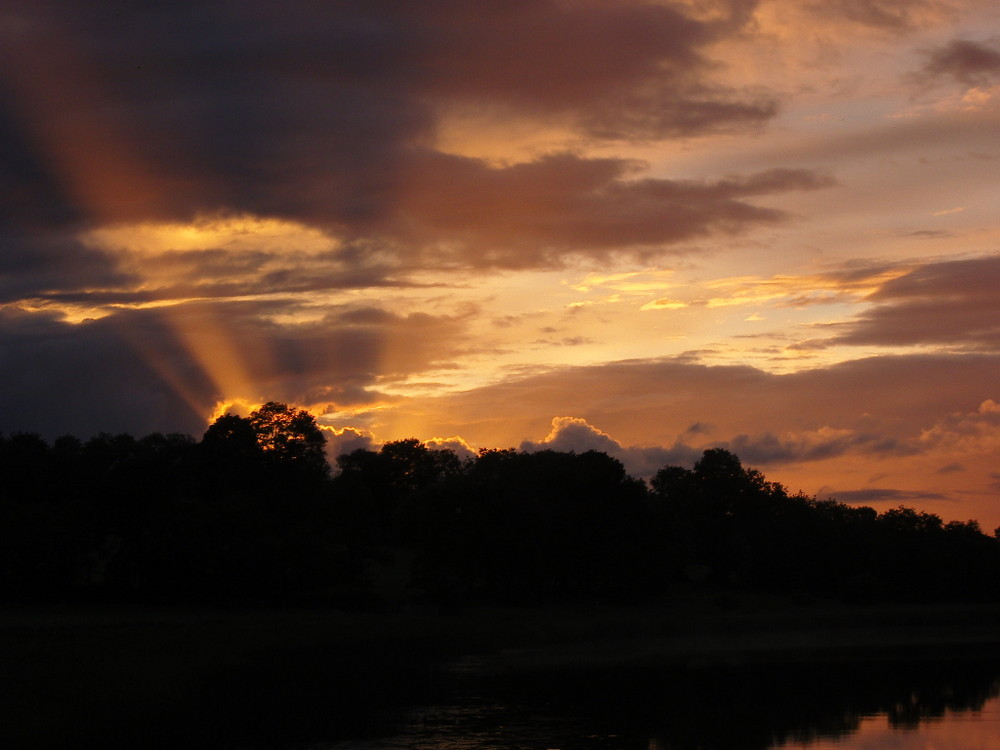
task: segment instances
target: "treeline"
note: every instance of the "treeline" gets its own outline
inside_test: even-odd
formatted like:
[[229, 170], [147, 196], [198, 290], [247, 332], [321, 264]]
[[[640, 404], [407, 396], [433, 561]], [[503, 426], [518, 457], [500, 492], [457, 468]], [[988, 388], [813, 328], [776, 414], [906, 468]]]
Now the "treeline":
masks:
[[2, 601], [313, 603], [366, 607], [567, 601], [636, 601], [664, 598], [685, 587], [762, 591], [860, 601], [993, 600], [1000, 594], [1000, 540], [982, 533], [975, 521], [944, 523], [938, 516], [903, 507], [882, 512], [789, 493], [723, 449], [707, 450], [692, 469], [664, 466], [648, 484], [629, 476], [620, 462], [601, 452], [485, 450], [469, 460], [411, 439], [387, 443], [378, 451], [358, 450], [338, 458], [333, 472], [324, 458], [322, 433], [309, 413], [271, 402], [246, 418], [226, 414], [210, 426], [200, 441], [186, 435], [100, 435], [85, 442], [66, 436], [49, 443], [31, 433], [0, 437], [0, 595]]

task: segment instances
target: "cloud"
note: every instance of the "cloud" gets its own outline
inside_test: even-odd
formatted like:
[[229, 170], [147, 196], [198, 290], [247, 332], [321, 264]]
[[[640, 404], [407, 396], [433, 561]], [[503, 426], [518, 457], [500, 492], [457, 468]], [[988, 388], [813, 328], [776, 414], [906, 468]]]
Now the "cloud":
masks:
[[990, 489], [996, 491], [1000, 491], [1000, 472], [990, 472], [990, 479], [997, 480], [990, 484]]
[[946, 449], [959, 453], [990, 453], [1000, 451], [1000, 405], [992, 399], [985, 399], [974, 412], [956, 412], [948, 415], [921, 433], [920, 442], [928, 448]]
[[854, 453], [865, 456], [896, 457], [914, 455], [922, 451], [915, 446], [916, 441], [906, 441], [880, 434], [825, 427], [802, 433], [790, 432], [781, 437], [767, 432], [753, 435], [742, 433], [728, 439], [711, 439], [706, 435], [699, 443], [691, 440], [706, 432], [696, 424], [679, 434], [670, 447], [656, 447], [624, 446], [608, 434], [589, 424], [585, 419], [576, 417], [554, 417], [549, 434], [539, 442], [524, 440], [519, 447], [523, 451], [551, 450], [581, 452], [592, 450], [603, 452], [621, 460], [631, 474], [638, 477], [649, 477], [665, 465], [692, 466], [705, 449], [722, 448], [733, 452], [748, 464], [775, 466], [793, 463], [821, 461]]
[[548, 435], [539, 443], [523, 441], [519, 449], [526, 452], [534, 452], [540, 450], [552, 450], [568, 452], [602, 451], [613, 455], [621, 452], [622, 446], [605, 433], [587, 423], [584, 419], [573, 417], [553, 417], [552, 428]]
[[[0, 238], [6, 252], [1, 261], [0, 301], [26, 300], [64, 310], [77, 310], [77, 317], [95, 317], [119, 307], [157, 302], [304, 294], [328, 290], [414, 286], [406, 275], [427, 265], [441, 270], [474, 267], [531, 268], [562, 265], [570, 255], [610, 256], [629, 248], [647, 251], [709, 233], [730, 233], [783, 220], [783, 213], [754, 205], [749, 199], [767, 192], [816, 189], [830, 183], [826, 177], [802, 170], [776, 170], [704, 183], [629, 177], [635, 165], [623, 159], [586, 159], [569, 154], [552, 155], [527, 163], [496, 168], [476, 159], [427, 154], [434, 165], [401, 182], [398, 199], [399, 215], [378, 229], [381, 240], [347, 240], [298, 222], [243, 215], [205, 217], [193, 223], [149, 222], [88, 230], [75, 237], [64, 232], [9, 234]], [[438, 175], [431, 190], [423, 183], [429, 173]]]
[[414, 62], [422, 69], [430, 93], [449, 99], [495, 105], [549, 117], [563, 117], [591, 137], [643, 138], [693, 134], [753, 126], [775, 115], [775, 103], [767, 98], [748, 98], [710, 82], [711, 62], [702, 51], [724, 38], [739, 33], [750, 20], [745, 1], [722, 2], [723, 14], [710, 19], [697, 19], [682, 12], [678, 6], [632, 2], [609, 4], [594, 2], [564, 4], [551, 2], [521, 3], [494, 8], [470, 7], [448, 2], [446, 13], [419, 11], [408, 18], [435, 50]]
[[[715, 279], [698, 285], [690, 284], [683, 289], [685, 300], [668, 297], [653, 300], [644, 304], [642, 310], [679, 309], [690, 306], [713, 308], [768, 304], [777, 307], [800, 307], [857, 300], [872, 293], [887, 280], [904, 274], [906, 269], [894, 264], [850, 264], [844, 268], [824, 273], [804, 276], [780, 275], [764, 278], [749, 276]], [[747, 320], [761, 320], [752, 316]]]
[[[536, 442], [543, 427], [558, 444], [580, 449], [614, 442], [621, 446], [662, 446], [672, 451], [679, 440], [689, 451], [719, 444], [754, 451], [754, 462], [817, 461], [844, 455], [902, 458], [914, 451], [930, 451], [934, 446], [919, 439], [923, 431], [955, 414], [965, 414], [989, 397], [1000, 402], [997, 386], [998, 355], [914, 355], [873, 357], [786, 374], [773, 374], [747, 366], [709, 366], [680, 359], [627, 360], [583, 367], [562, 367], [463, 392], [412, 400], [412, 408], [421, 414], [427, 434], [459, 434], [477, 445], [519, 445], [523, 441]], [[552, 413], [572, 416], [587, 423], [569, 422], [566, 437], [549, 425]], [[690, 433], [690, 425], [711, 424], [711, 432]], [[586, 425], [599, 425], [599, 433], [588, 433]], [[742, 434], [739, 447], [731, 442]]]
[[518, 449], [527, 452], [550, 450], [581, 453], [588, 451], [603, 452], [621, 461], [629, 475], [647, 480], [660, 469], [669, 465], [681, 465], [692, 466], [703, 451], [686, 444], [679, 438], [670, 448], [658, 446], [650, 447], [633, 446], [625, 447], [609, 435], [588, 423], [585, 419], [574, 417], [553, 417], [550, 433], [539, 442], [524, 440]]
[[[173, 382], [157, 373], [155, 362], [147, 362], [110, 321], [95, 321], [72, 326], [44, 313], [31, 314], [8, 308], [0, 310], [0, 380], [0, 431], [8, 433], [20, 431], [37, 432], [49, 438], [68, 433], [86, 437], [99, 432], [143, 434], [155, 431], [201, 434], [205, 426], [204, 419], [212, 405], [211, 386], [159, 322], [151, 318], [134, 321], [133, 334], [155, 347], [160, 359], [174, 362]], [[204, 413], [197, 410], [196, 398], [200, 395]]]
[[798, 462], [817, 461], [838, 457], [852, 453], [881, 457], [912, 455], [920, 451], [908, 442], [881, 434], [823, 427], [806, 433], [789, 433], [782, 437], [769, 433], [753, 435], [740, 434], [718, 445], [735, 453], [750, 463], [773, 465]]
[[819, 495], [819, 499], [832, 499], [842, 502], [852, 504], [887, 503], [900, 504], [910, 504], [914, 502], [949, 500], [948, 496], [940, 493], [884, 488], [868, 488], [868, 489], [837, 491], [826, 489]]
[[335, 428], [320, 425], [326, 440], [325, 451], [331, 466], [335, 466], [337, 457], [358, 450], [373, 450], [377, 449], [371, 435], [362, 430], [355, 428]]
[[[743, 2], [722, 3], [723, 15], [700, 20], [674, 6], [636, 1], [563, 3], [550, 0], [472, 6], [452, 0], [430, 3], [330, 3], [250, 1], [241, 4], [178, 2], [167, 8], [122, 2], [111, 17], [96, 3], [78, 0], [67, 3], [42, 2], [18, 8], [18, 22], [0, 26], [0, 61], [11, 96], [0, 109], [0, 136], [4, 143], [0, 186], [17, 200], [2, 214], [9, 223], [187, 221], [200, 214], [224, 212], [286, 218], [345, 229], [353, 239], [394, 215], [401, 172], [411, 172], [451, 109], [464, 106], [552, 123], [590, 138], [660, 138], [756, 127], [776, 114], [776, 104], [765, 96], [748, 97], [721, 85], [709, 54], [713, 45], [740, 32], [751, 19]], [[444, 178], [431, 172], [421, 182], [428, 189]]]
[[808, 4], [811, 11], [821, 16], [843, 19], [854, 24], [896, 32], [907, 31], [919, 26], [926, 25], [940, 18], [949, 11], [949, 4], [938, 0], [824, 0]]
[[976, 258], [945, 261], [923, 265], [900, 277], [887, 281], [867, 299], [874, 304], [852, 323], [848, 332], [833, 337], [828, 343], [859, 345], [909, 346], [916, 345], [943, 345], [954, 348], [991, 352], [1000, 351], [1000, 298], [995, 292], [1000, 286], [1000, 254]]
[[300, 323], [279, 323], [270, 316], [276, 307], [265, 302], [194, 303], [122, 312], [73, 325], [46, 313], [29, 313], [12, 308], [0, 310], [0, 381], [6, 385], [0, 394], [0, 431], [35, 430], [49, 436], [63, 433], [175, 431], [199, 434], [218, 403], [236, 398], [258, 403], [268, 400], [286, 401], [321, 412], [329, 408], [353, 408], [380, 400], [375, 386], [424, 371], [442, 361], [460, 340], [464, 322], [459, 318], [422, 314], [398, 315], [366, 305], [328, 307], [321, 318]]
[[99, 251], [88, 247], [76, 238], [54, 231], [0, 232], [0, 304], [43, 295], [54, 290], [83, 290], [95, 288], [124, 287], [135, 283], [135, 277], [118, 269], [115, 261]]
[[[430, 250], [459, 265], [523, 268], [560, 265], [564, 254], [604, 256], [630, 248], [655, 248], [718, 232], [735, 233], [756, 226], [776, 223], [788, 217], [778, 210], [758, 206], [747, 199], [773, 193], [819, 189], [833, 184], [830, 177], [804, 169], [777, 169], [714, 181], [679, 181], [631, 176], [641, 165], [617, 158], [586, 158], [568, 153], [546, 155], [529, 162], [497, 167], [478, 159], [426, 152], [424, 165], [415, 165], [415, 173], [399, 189], [399, 219], [386, 229], [402, 244]], [[425, 176], [435, 176], [429, 185]]]
[[968, 40], [956, 39], [942, 46], [929, 50], [926, 54], [927, 60], [921, 71], [921, 76], [928, 79], [949, 77], [969, 87], [987, 85], [1000, 79], [1000, 50], [992, 46]]
[[436, 437], [423, 441], [426, 446], [435, 450], [449, 450], [455, 453], [462, 460], [474, 458], [478, 453], [464, 439], [458, 436], [451, 436], [453, 437], [441, 438]]
[[[0, 174], [0, 227], [8, 227], [8, 258], [19, 258], [4, 299], [32, 299], [79, 310], [167, 301], [407, 285], [413, 271], [557, 267], [571, 255], [605, 258], [623, 249], [650, 254], [695, 238], [771, 225], [788, 217], [755, 198], [826, 187], [831, 178], [805, 169], [773, 169], [717, 179], [671, 180], [641, 176], [642, 165], [630, 159], [536, 152], [516, 163], [487, 161], [442, 151], [440, 134], [455, 113], [471, 109], [504, 123], [512, 117], [561, 129], [578, 148], [600, 139], [661, 139], [754, 129], [775, 116], [778, 104], [765, 94], [728, 89], [715, 49], [752, 27], [754, 3], [730, 0], [713, 4], [713, 11], [639, 1], [506, 3], [473, 8], [453, 0], [431, 3], [282, 3], [254, 0], [239, 4], [180, 2], [164, 7], [122, 2], [112, 18], [92, 1], [41, 2], [17, 8], [14, 21], [0, 25]], [[240, 225], [271, 243], [237, 247], [219, 227]], [[174, 247], [150, 236], [176, 229]], [[267, 233], [276, 226], [297, 228], [281, 237]], [[198, 245], [180, 236], [188, 229], [197, 229]], [[43, 227], [52, 235], [44, 241], [28, 238]], [[326, 242], [325, 249], [298, 250], [317, 241]]]

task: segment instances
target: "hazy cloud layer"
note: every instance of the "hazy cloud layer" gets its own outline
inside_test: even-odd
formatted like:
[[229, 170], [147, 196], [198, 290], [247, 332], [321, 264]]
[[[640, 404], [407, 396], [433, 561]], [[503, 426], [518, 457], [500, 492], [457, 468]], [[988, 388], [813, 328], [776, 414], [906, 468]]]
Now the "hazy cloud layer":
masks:
[[948, 500], [946, 496], [939, 493], [914, 491], [886, 488], [869, 488], [871, 489], [851, 490], [822, 494], [821, 499], [832, 499], [842, 502], [860, 505], [890, 503], [894, 505], [911, 505], [928, 500]]
[[905, 31], [922, 24], [950, 10], [949, 3], [938, 0], [825, 0], [821, 2], [810, 2], [809, 7], [816, 15], [843, 19], [864, 26], [892, 31]]
[[883, 457], [915, 454], [919, 452], [917, 448], [898, 438], [872, 432], [838, 429], [822, 428], [808, 433], [788, 434], [781, 436], [770, 433], [754, 435], [740, 434], [720, 443], [718, 447], [724, 447], [753, 464], [777, 465], [795, 462], [819, 461], [842, 456], [851, 453], [863, 454], [869, 457]]
[[[503, 436], [502, 442], [536, 448], [530, 437], [548, 428], [543, 444], [583, 449], [617, 445], [673, 446], [678, 440], [691, 447], [717, 445], [746, 453], [755, 462], [774, 465], [799, 461], [816, 461], [847, 454], [905, 456], [918, 453], [935, 443], [923, 432], [962, 414], [961, 423], [993, 419], [993, 411], [979, 415], [980, 404], [998, 390], [996, 375], [1000, 360], [997, 356], [911, 356], [869, 358], [785, 375], [770, 374], [750, 367], [712, 367], [673, 360], [616, 362], [596, 366], [558, 369], [536, 376], [418, 403], [432, 432], [458, 434], [478, 443], [485, 433]], [[549, 429], [547, 412], [575, 416], [557, 420]], [[503, 415], [498, 414], [494, 404], [504, 404]]]
[[939, 345], [992, 352], [1000, 351], [1000, 297], [995, 290], [1000, 289], [1000, 255], [963, 260], [947, 261], [925, 265], [901, 277], [888, 281], [868, 298], [874, 305], [853, 323], [850, 331], [832, 339], [832, 343], [892, 345]]
[[1000, 79], [1000, 48], [996, 44], [990, 45], [967, 40], [954, 40], [943, 46], [927, 52], [928, 59], [921, 73], [927, 77], [950, 77], [967, 86], [983, 85]]
[[711, 182], [676, 181], [628, 176], [637, 166], [621, 159], [586, 159], [570, 154], [549, 155], [532, 162], [497, 168], [475, 159], [427, 154], [435, 166], [420, 170], [420, 174], [434, 173], [441, 178], [429, 187], [418, 179], [402, 181], [399, 222], [391, 229], [395, 236], [412, 246], [438, 250], [446, 258], [463, 264], [520, 267], [559, 265], [559, 252], [603, 254], [633, 247], [669, 244], [719, 231], [732, 233], [756, 225], [771, 224], [785, 218], [782, 212], [754, 205], [747, 199], [766, 194], [822, 188], [832, 184], [831, 178], [807, 170], [779, 169]]

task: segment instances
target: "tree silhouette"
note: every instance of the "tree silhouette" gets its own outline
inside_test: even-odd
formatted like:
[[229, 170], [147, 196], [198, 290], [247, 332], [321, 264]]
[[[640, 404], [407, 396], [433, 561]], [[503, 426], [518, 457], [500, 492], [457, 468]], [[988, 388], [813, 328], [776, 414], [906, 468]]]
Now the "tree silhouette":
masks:
[[305, 410], [292, 408], [283, 403], [271, 401], [266, 403], [249, 415], [249, 423], [255, 434], [257, 442], [267, 458], [286, 464], [294, 464], [307, 471], [326, 474], [329, 468], [325, 456], [325, 439], [312, 414]]
[[205, 432], [202, 439], [202, 446], [206, 449], [228, 457], [247, 456], [253, 456], [257, 454], [260, 448], [255, 430], [249, 419], [227, 413], [214, 421]]
[[996, 599], [1000, 594], [1000, 537], [985, 535], [974, 521], [945, 523], [939, 516], [900, 506], [883, 512], [789, 493], [725, 449], [706, 450], [692, 468], [665, 466], [647, 484], [628, 475], [622, 463], [602, 452], [486, 450], [468, 461], [410, 438], [338, 457], [338, 475], [329, 477], [322, 433], [311, 413], [270, 401], [247, 417], [226, 414], [213, 421], [199, 443], [184, 435], [98, 435], [85, 442], [65, 435], [50, 445], [36, 434], [0, 435], [0, 601], [321, 601], [379, 606], [416, 598], [443, 604], [481, 602], [621, 601], [664, 597], [689, 587], [830, 597], [859, 601], [897, 600]]

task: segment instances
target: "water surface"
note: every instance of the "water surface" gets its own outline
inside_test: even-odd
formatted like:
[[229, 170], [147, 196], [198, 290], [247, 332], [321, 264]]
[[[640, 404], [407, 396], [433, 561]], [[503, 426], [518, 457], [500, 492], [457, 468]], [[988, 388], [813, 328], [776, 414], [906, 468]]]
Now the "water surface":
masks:
[[380, 737], [313, 744], [314, 750], [367, 750], [405, 748], [413, 750], [517, 750], [530, 748], [572, 750], [885, 750], [993, 750], [1000, 746], [1000, 665], [974, 656], [958, 659], [927, 659], [909, 655], [904, 658], [865, 657], [848, 661], [786, 662], [676, 666], [581, 667], [505, 672], [494, 664], [458, 663], [436, 679], [440, 700], [401, 712]]

